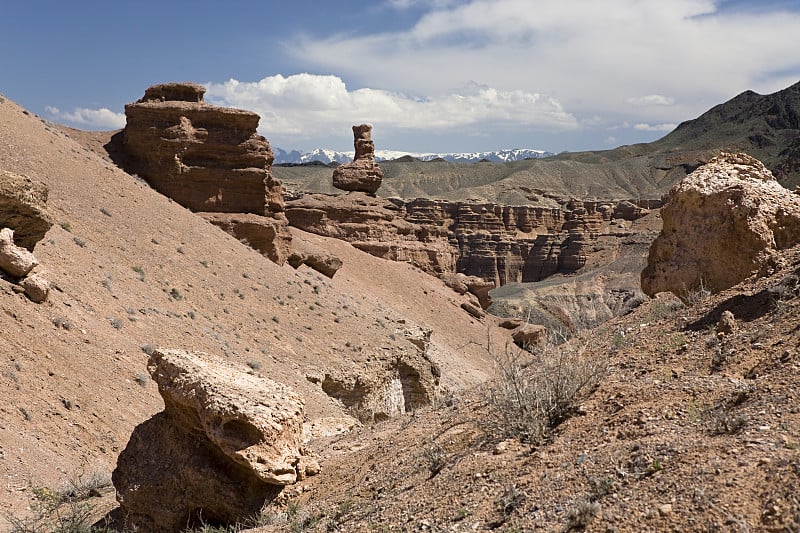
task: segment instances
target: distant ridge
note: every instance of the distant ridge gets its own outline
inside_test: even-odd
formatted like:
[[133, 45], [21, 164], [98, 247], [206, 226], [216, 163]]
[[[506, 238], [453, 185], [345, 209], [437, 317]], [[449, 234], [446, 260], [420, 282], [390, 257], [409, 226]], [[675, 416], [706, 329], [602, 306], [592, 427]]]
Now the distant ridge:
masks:
[[[495, 151], [452, 153], [423, 153], [386, 150], [375, 150], [376, 161], [393, 161], [397, 160], [408, 162], [412, 160], [425, 161], [440, 159], [450, 162], [467, 163], [476, 163], [481, 161], [502, 162], [509, 162], [548, 157], [556, 154], [547, 151], [535, 149], [504, 149]], [[341, 164], [352, 161], [354, 151], [337, 151], [326, 149], [318, 149], [302, 153], [296, 150], [286, 151], [279, 148], [273, 148], [275, 155], [275, 163], [280, 165], [305, 164], [316, 161], [324, 164], [337, 163]]]

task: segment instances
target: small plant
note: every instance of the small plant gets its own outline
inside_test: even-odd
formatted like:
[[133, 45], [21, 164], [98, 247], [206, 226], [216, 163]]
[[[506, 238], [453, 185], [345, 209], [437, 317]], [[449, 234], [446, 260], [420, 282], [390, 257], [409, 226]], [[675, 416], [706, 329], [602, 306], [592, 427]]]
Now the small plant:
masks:
[[734, 415], [724, 410], [715, 412], [713, 416], [713, 432], [716, 434], [734, 434], [743, 430], [749, 423], [749, 417], [745, 414], [738, 414]]
[[567, 514], [567, 531], [576, 530], [583, 530], [599, 515], [601, 508], [600, 503], [587, 500], [581, 500], [571, 507]]
[[153, 354], [156, 348], [156, 347], [151, 344], [146, 344], [142, 346], [141, 347], [142, 351], [147, 355], [149, 356]]
[[143, 267], [139, 266], [133, 266], [132, 269], [137, 275], [138, 279], [143, 282], [145, 281], [145, 276]]
[[71, 330], [73, 326], [71, 321], [62, 317], [53, 317], [52, 322], [56, 328], [62, 328], [66, 330]]
[[691, 307], [700, 303], [711, 295], [711, 293], [706, 287], [703, 279], [701, 279], [697, 287], [684, 289], [683, 293], [678, 297], [685, 303]]
[[106, 208], [102, 207], [99, 209], [102, 214], [108, 217], [109, 217], [113, 216], [111, 214]]
[[80, 247], [84, 248], [87, 244], [85, 240], [77, 236], [74, 236], [73, 239], [74, 243]]
[[169, 292], [169, 296], [174, 300], [178, 301], [183, 299], [182, 295], [178, 289], [173, 287]]
[[113, 327], [118, 330], [122, 329], [122, 328], [124, 324], [122, 320], [116, 317], [109, 317], [109, 321], [112, 326]]
[[68, 222], [62, 222], [59, 224], [61, 228], [68, 232], [70, 232], [72, 231], [72, 227], [70, 223]]
[[507, 344], [504, 353], [489, 352], [494, 356], [498, 376], [488, 391], [489, 418], [488, 423], [500, 435], [519, 438], [523, 441], [541, 445], [548, 440], [553, 429], [566, 419], [573, 415], [579, 401], [593, 391], [605, 377], [607, 371], [605, 359], [595, 359], [584, 356], [584, 345], [574, 343], [555, 346], [549, 344], [534, 353]]
[[248, 360], [246, 364], [250, 368], [255, 371], [259, 371], [260, 370], [262, 365], [259, 361], [252, 360]]
[[498, 501], [499, 501], [504, 516], [506, 517], [512, 514], [525, 500], [525, 494], [520, 490], [518, 488], [516, 484], [512, 484], [507, 489]]
[[428, 469], [430, 474], [429, 479], [434, 477], [446, 466], [447, 460], [443, 449], [438, 444], [434, 444], [424, 449], [423, 453], [423, 457], [428, 465]]

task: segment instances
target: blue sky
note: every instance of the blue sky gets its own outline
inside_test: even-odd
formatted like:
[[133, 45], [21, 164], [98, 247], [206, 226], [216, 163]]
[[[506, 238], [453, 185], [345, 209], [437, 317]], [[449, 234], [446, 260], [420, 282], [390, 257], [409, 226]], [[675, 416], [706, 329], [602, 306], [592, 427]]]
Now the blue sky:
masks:
[[471, 151], [526, 147], [555, 151], [597, 149], [656, 139], [684, 120], [689, 119], [749, 88], [766, 95], [800, 81], [800, 0], [404, 0], [275, 2], [271, 1], [95, 1], [5, 0], [0, 11], [0, 93], [43, 117], [85, 129], [110, 129], [124, 125], [123, 104], [139, 99], [148, 85], [168, 81], [195, 81], [208, 86], [208, 102], [251, 109], [262, 114], [260, 130], [274, 146], [286, 149], [352, 149], [351, 124], [373, 122], [373, 137], [379, 149], [419, 151]]

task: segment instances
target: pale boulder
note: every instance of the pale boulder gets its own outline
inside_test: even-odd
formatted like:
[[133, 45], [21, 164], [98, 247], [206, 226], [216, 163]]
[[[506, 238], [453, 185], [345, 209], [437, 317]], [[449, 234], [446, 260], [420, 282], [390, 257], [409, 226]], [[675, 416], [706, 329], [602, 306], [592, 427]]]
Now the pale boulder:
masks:
[[17, 246], [14, 242], [14, 231], [9, 228], [4, 228], [0, 230], [0, 268], [12, 277], [21, 278], [25, 276], [39, 263], [32, 253], [23, 247]]

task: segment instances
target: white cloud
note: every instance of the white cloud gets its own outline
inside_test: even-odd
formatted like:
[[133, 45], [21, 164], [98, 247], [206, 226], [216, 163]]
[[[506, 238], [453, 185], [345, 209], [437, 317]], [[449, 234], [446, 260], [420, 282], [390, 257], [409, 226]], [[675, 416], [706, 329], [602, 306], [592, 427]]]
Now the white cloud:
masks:
[[634, 129], [639, 131], [658, 132], [668, 132], [674, 130], [678, 125], [674, 123], [650, 124], [644, 123], [638, 123], [633, 126]]
[[439, 95], [418, 98], [378, 89], [364, 88], [350, 90], [340, 77], [329, 75], [316, 75], [304, 73], [285, 77], [281, 75], [270, 76], [256, 82], [244, 82], [233, 79], [223, 83], [207, 83], [207, 100], [216, 104], [244, 108], [258, 112], [262, 116], [261, 128], [267, 136], [282, 142], [285, 137], [306, 138], [328, 134], [341, 135], [353, 124], [368, 122], [385, 131], [389, 129], [430, 130], [445, 132], [458, 130], [459, 133], [474, 134], [469, 128], [479, 131], [488, 126], [502, 124], [510, 126], [533, 127], [562, 131], [577, 128], [577, 120], [554, 99], [541, 94], [517, 90], [502, 90], [471, 84], [461, 90]]
[[108, 129], [118, 129], [124, 127], [126, 123], [126, 119], [124, 113], [114, 112], [106, 108], [95, 109], [77, 108], [71, 112], [63, 111], [56, 107], [52, 106], [46, 106], [44, 110], [55, 119], [60, 120], [77, 125], [91, 128]]
[[638, 106], [646, 106], [650, 105], [667, 106], [673, 105], [675, 103], [675, 99], [667, 96], [655, 94], [641, 96], [628, 98], [625, 102]]
[[[757, 12], [737, 12], [725, 7], [721, 0], [673, 0], [666, 2], [634, 0], [469, 0], [443, 6], [429, 3], [428, 11], [407, 30], [355, 35], [342, 33], [323, 38], [306, 38], [293, 41], [289, 51], [306, 65], [338, 74], [363, 86], [391, 88], [411, 94], [444, 94], [472, 79], [499, 90], [551, 95], [574, 114], [599, 114], [631, 117], [630, 122], [673, 122], [692, 117], [746, 89], [769, 93], [794, 83], [800, 75], [796, 56], [786, 51], [800, 48], [800, 13], [760, 5]], [[410, 5], [415, 0], [396, 0], [396, 4]]]

